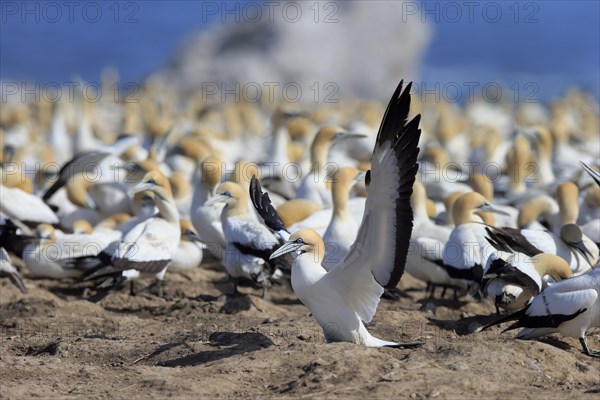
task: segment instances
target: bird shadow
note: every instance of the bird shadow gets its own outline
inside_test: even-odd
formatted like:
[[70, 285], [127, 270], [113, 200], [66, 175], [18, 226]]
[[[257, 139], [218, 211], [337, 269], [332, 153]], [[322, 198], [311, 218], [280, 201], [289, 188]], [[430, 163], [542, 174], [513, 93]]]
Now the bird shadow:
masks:
[[288, 297], [279, 297], [275, 298], [270, 298], [271, 303], [272, 303], [276, 305], [301, 305], [302, 303], [298, 298]]
[[569, 351], [572, 347], [571, 345], [555, 337], [553, 337], [547, 336], [549, 337], [538, 338], [536, 341], [541, 342], [560, 349], [565, 351]]
[[252, 306], [256, 307], [251, 298], [250, 295], [244, 294], [233, 295], [229, 294], [229, 295], [214, 296], [208, 295], [201, 295], [193, 297], [187, 297], [191, 300], [211, 303], [215, 305], [219, 313], [230, 314], [236, 314], [240, 312], [250, 310]]
[[418, 304], [421, 304], [421, 310], [425, 311], [434, 309], [438, 307], [445, 307], [454, 309], [458, 309], [469, 303], [466, 301], [462, 301], [457, 299], [449, 298], [443, 298], [427, 297], [417, 301]]
[[71, 286], [60, 286], [50, 285], [45, 287], [47, 290], [56, 296], [64, 300], [75, 297], [76, 298], [83, 298], [86, 292], [90, 286], [88, 285], [78, 285], [74, 284]]
[[[157, 362], [155, 365], [166, 367], [179, 367], [194, 366], [226, 358], [237, 355], [249, 353], [270, 347], [274, 344], [268, 337], [261, 333], [249, 332], [243, 333], [221, 332], [214, 332], [209, 337], [210, 345], [219, 347], [228, 346], [220, 349], [195, 353], [172, 359]], [[154, 357], [159, 354], [165, 351], [178, 346], [187, 344], [181, 342], [171, 344], [161, 345], [154, 353], [146, 358]]]
[[474, 333], [479, 327], [492, 322], [498, 319], [498, 316], [494, 315], [490, 315], [488, 316], [481, 316], [465, 317], [458, 320], [448, 320], [436, 319], [432, 317], [427, 318], [430, 324], [444, 330], [453, 331], [460, 336], [468, 335]]

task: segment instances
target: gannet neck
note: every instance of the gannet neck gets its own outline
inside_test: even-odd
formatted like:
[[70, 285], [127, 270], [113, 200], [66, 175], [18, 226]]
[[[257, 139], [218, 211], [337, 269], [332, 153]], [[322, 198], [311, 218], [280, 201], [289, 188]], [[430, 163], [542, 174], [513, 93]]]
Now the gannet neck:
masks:
[[174, 198], [178, 199], [182, 199], [186, 198], [189, 194], [191, 190], [190, 184], [183, 173], [179, 172], [174, 172], [169, 178], [170, 183], [172, 188]]
[[553, 254], [539, 254], [532, 257], [531, 260], [536, 270], [540, 275], [542, 277], [549, 275], [555, 280], [559, 281], [573, 276], [572, 270], [567, 262], [562, 258]]
[[414, 218], [415, 220], [420, 219], [425, 219], [429, 218], [427, 207], [427, 201], [426, 192], [424, 187], [419, 181], [415, 181], [413, 188], [413, 192], [411, 198], [411, 206], [413, 210]]
[[548, 217], [553, 216], [559, 212], [559, 207], [555, 200], [546, 195], [541, 195], [530, 200], [521, 207], [517, 219], [517, 225], [520, 227], [524, 227], [528, 226], [535, 221], [539, 219], [540, 216], [544, 216]]
[[489, 201], [493, 201], [494, 194], [493, 187], [491, 180], [482, 174], [473, 174], [472, 181], [472, 186], [474, 190], [482, 195]]
[[93, 201], [89, 195], [87, 190], [90, 185], [90, 183], [81, 173], [72, 177], [65, 185], [68, 199], [74, 204], [80, 207], [93, 209], [96, 207]]
[[348, 214], [348, 202], [350, 190], [355, 182], [355, 179], [359, 173], [358, 169], [351, 167], [345, 167], [338, 170], [333, 179], [332, 189], [333, 211], [333, 215], [340, 218], [345, 218]]
[[334, 135], [342, 129], [334, 126], [327, 126], [320, 129], [314, 138], [311, 144], [310, 153], [311, 169], [314, 171], [321, 171], [324, 167], [327, 161], [327, 157], [331, 142], [335, 136]]
[[557, 187], [557, 199], [560, 210], [560, 214], [561, 224], [575, 224], [579, 214], [578, 197], [578, 188], [573, 182], [565, 182]]
[[507, 163], [509, 167], [510, 183], [510, 190], [515, 193], [522, 193], [526, 191], [526, 187], [525, 180], [527, 176], [531, 158], [531, 149], [528, 141], [523, 135], [518, 135], [515, 139], [513, 146], [509, 150], [507, 154]]
[[222, 175], [222, 164], [221, 160], [213, 156], [207, 156], [200, 164], [196, 174], [200, 174], [200, 179], [196, 181], [195, 187], [192, 200], [192, 209], [195, 210], [211, 199], [218, 185], [220, 184]]
[[167, 222], [174, 223], [179, 223], [179, 213], [177, 208], [174, 203], [173, 198], [167, 198], [159, 195], [155, 197], [155, 203], [159, 211], [159, 213]]

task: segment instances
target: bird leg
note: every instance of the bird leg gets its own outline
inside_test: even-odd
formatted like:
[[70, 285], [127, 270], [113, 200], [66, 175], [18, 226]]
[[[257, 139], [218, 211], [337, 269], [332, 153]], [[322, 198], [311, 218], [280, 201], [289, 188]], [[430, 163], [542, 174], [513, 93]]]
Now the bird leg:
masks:
[[434, 298], [434, 297], [436, 286], [435, 284], [431, 284], [430, 290], [429, 293], [429, 297], [430, 299]]
[[495, 305], [496, 313], [497, 316], [500, 316], [501, 315], [499, 307], [496, 303]]
[[443, 286], [442, 294], [441, 295], [441, 299], [444, 299], [446, 294], [447, 287], [445, 286]]
[[161, 298], [164, 298], [163, 285], [163, 280], [157, 280], [156, 284], [157, 290], [157, 296]]
[[264, 286], [262, 288], [262, 298], [263, 300], [267, 300], [268, 299], [267, 292], [267, 288], [268, 287]]
[[429, 293], [431, 289], [431, 284], [432, 286], [431, 282], [427, 282], [426, 291], [425, 289], [426, 293]]
[[136, 295], [134, 285], [134, 280], [131, 280], [130, 283], [130, 296], [134, 296]]
[[590, 349], [587, 342], [587, 338], [584, 336], [583, 338], [579, 338], [579, 340], [583, 348], [583, 351], [586, 355], [597, 358], [600, 358], [600, 351]]
[[238, 290], [238, 278], [231, 277], [231, 280], [233, 285], [232, 296], [236, 297], [240, 295], [240, 293]]

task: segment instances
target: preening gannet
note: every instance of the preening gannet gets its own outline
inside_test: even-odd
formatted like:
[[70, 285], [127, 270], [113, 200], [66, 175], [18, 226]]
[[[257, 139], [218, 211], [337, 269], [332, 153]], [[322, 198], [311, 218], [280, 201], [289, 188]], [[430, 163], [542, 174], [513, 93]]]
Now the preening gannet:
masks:
[[600, 351], [590, 349], [587, 342], [586, 333], [590, 327], [600, 327], [600, 268], [596, 267], [590, 272], [551, 285], [542, 291], [527, 307], [483, 327], [480, 330], [509, 321], [516, 320], [513, 324], [508, 327], [504, 331], [520, 328], [525, 328], [516, 335], [517, 339], [532, 339], [555, 333], [579, 339], [585, 354], [595, 357], [600, 357]]

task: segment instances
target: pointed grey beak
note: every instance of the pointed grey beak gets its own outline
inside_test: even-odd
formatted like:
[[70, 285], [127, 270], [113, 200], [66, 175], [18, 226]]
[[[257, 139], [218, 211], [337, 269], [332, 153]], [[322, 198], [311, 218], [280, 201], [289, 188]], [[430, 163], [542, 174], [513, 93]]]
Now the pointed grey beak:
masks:
[[202, 241], [200, 237], [194, 232], [190, 232], [185, 234], [185, 235], [190, 241], [191, 242], [198, 247], [204, 251], [207, 247]]
[[273, 252], [269, 258], [269, 260], [279, 257], [285, 254], [297, 251], [298, 249], [304, 245], [304, 243], [288, 242], [287, 242], [283, 244], [283, 245]]
[[337, 141], [345, 139], [358, 138], [366, 138], [367, 136], [368, 135], [343, 131], [338, 131], [340, 132], [337, 132], [333, 139], [333, 140]]
[[491, 204], [486, 204], [476, 208], [478, 209], [485, 212], [489, 212], [502, 215], [509, 216], [511, 215], [508, 213]]
[[579, 241], [574, 243], [569, 243], [575, 250], [579, 251], [588, 263], [588, 264], [593, 265], [592, 262], [589, 257], [594, 257], [586, 247], [582, 240]]
[[225, 195], [219, 194], [217, 195], [205, 202], [205, 206], [211, 206], [218, 203], [222, 202], [223, 203], [227, 201], [230, 197]]
[[133, 194], [135, 194], [144, 191], [151, 190], [154, 186], [155, 185], [145, 182], [140, 182], [134, 187], [130, 193]]
[[191, 232], [186, 232], [185, 235], [190, 241], [195, 242], [201, 242], [201, 240], [199, 236], [194, 232], [193, 232], [189, 231]]
[[290, 119], [296, 117], [308, 117], [311, 115], [307, 112], [302, 111], [298, 112], [292, 112], [286, 111], [288, 112], [283, 112], [283, 117], [287, 119]]

